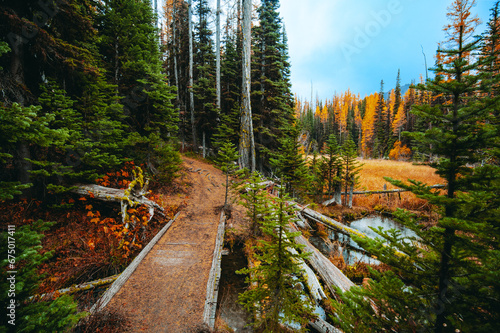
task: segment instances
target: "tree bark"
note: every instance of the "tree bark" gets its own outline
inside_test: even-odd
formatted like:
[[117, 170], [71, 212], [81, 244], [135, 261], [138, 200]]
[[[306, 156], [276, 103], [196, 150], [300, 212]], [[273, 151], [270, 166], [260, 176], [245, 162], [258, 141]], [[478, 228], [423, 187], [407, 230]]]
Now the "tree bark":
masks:
[[198, 151], [197, 141], [195, 120], [194, 99], [193, 84], [194, 86], [193, 77], [193, 44], [192, 21], [192, 0], [188, 0], [188, 22], [189, 56], [189, 85], [190, 111], [191, 117], [192, 137], [193, 147], [194, 151]]
[[[70, 191], [83, 196], [90, 196], [96, 199], [104, 201], [113, 202], [122, 202], [126, 196], [125, 190], [106, 187], [97, 185], [90, 184], [88, 185], [79, 185], [75, 188]], [[135, 194], [130, 194], [128, 197], [131, 201], [138, 204], [145, 205], [151, 208], [155, 208], [159, 210], [161, 215], [164, 209], [155, 202], [144, 197], [143, 194], [133, 195]], [[151, 213], [150, 220], [152, 217]]]
[[251, 20], [252, 0], [243, 0], [243, 55], [242, 59], [243, 67], [242, 97], [241, 120], [241, 128], [239, 148], [240, 160], [240, 166], [243, 168], [247, 168], [254, 172], [255, 170], [255, 147], [250, 98], [251, 86], [250, 88], [251, 72]]
[[220, 49], [220, 15], [221, 11], [220, 4], [220, 0], [217, 0], [216, 19], [216, 96], [216, 107], [220, 112], [221, 106], [221, 70]]

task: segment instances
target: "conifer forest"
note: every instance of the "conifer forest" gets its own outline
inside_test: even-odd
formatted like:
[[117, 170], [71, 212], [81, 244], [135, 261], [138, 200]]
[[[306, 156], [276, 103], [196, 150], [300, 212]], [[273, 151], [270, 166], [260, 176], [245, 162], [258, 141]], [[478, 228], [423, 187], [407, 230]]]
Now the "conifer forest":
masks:
[[[0, 305], [0, 332], [351, 332], [500, 332], [500, 0], [447, 0], [441, 35], [432, 56], [428, 54], [421, 75], [407, 83], [404, 71], [393, 63], [394, 85], [379, 78], [368, 83], [377, 88], [365, 95], [351, 87], [331, 93], [328, 98], [297, 95], [292, 77], [295, 62], [280, 7], [286, 0], [121, 0], [0, 0]], [[487, 16], [476, 13], [478, 2], [489, 3]], [[386, 1], [395, 8], [401, 1]], [[301, 5], [315, 6], [316, 0]]]

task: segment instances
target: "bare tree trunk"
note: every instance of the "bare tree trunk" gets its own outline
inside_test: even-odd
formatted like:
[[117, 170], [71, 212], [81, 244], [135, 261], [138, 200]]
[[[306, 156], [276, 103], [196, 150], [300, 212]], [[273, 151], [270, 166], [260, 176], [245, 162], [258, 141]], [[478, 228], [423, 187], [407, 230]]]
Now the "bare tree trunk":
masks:
[[[178, 89], [179, 89], [178, 67], [177, 58], [177, 37], [176, 30], [177, 32], [176, 21], [177, 14], [176, 9], [176, 0], [173, 1], [172, 18], [173, 42], [173, 50], [174, 70], [175, 84]], [[180, 113], [180, 109], [179, 90], [177, 90], [176, 95], [176, 101], [177, 105], [175, 106], [179, 107], [179, 113]], [[179, 120], [180, 118], [180, 114], [179, 115]]]
[[353, 193], [354, 185], [352, 184], [350, 184], [349, 193], [349, 195], [348, 208], [352, 208], [353, 200]]
[[[16, 150], [14, 156], [14, 162], [17, 173], [17, 180], [24, 184], [30, 183], [30, 172], [32, 168], [30, 160], [29, 162], [30, 154], [29, 144], [25, 141], [21, 141], [16, 143]], [[10, 71], [12, 74], [16, 83], [24, 87], [25, 83], [24, 56], [24, 43], [19, 40], [17, 43], [11, 43], [12, 51], [12, 55], [10, 65]], [[25, 98], [25, 94], [19, 94], [17, 101], [20, 105], [22, 107], [29, 103]], [[30, 190], [23, 190], [23, 195], [27, 196]]]
[[194, 104], [193, 81], [193, 45], [192, 22], [192, 0], [188, 0], [188, 23], [189, 45], [189, 88], [191, 120], [192, 131], [193, 149], [198, 152], [196, 133]]
[[181, 137], [182, 147], [182, 151], [184, 151], [185, 137], [183, 127], [183, 122], [182, 117], [183, 117], [181, 109], [181, 103], [179, 89], [179, 72], [177, 58], [178, 43], [177, 40], [177, 23], [176, 25], [177, 13], [176, 4], [177, 0], [174, 0], [172, 6], [172, 39], [173, 49], [172, 53], [173, 53], [174, 68], [175, 86], [177, 87], [176, 94], [176, 106], [179, 110], [179, 129], [181, 129], [180, 133]]
[[216, 96], [216, 106], [219, 111], [221, 108], [221, 70], [220, 49], [220, 15], [221, 11], [220, 4], [220, 0], [217, 0], [216, 19]]
[[[118, 35], [115, 39], [114, 43], [115, 59], [114, 77], [115, 81], [115, 82], [113, 83], [118, 84], [119, 74], [119, 54], [118, 39]], [[118, 88], [117, 89], [118, 91]]]
[[243, 68], [242, 97], [241, 120], [241, 131], [239, 147], [240, 159], [240, 166], [244, 168], [249, 168], [252, 172], [255, 171], [255, 146], [252, 119], [252, 115], [250, 99], [251, 62], [251, 22], [252, 0], [243, 0], [243, 58], [242, 56]]
[[206, 140], [205, 142], [206, 136], [205, 131], [203, 131], [202, 136], [202, 144], [203, 158], [206, 158]]

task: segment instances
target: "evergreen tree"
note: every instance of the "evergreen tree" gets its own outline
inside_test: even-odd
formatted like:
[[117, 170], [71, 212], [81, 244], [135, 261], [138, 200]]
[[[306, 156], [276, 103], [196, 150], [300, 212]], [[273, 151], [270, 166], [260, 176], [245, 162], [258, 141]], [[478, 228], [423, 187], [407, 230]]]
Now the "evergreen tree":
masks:
[[361, 170], [362, 165], [356, 160], [357, 156], [357, 149], [352, 139], [348, 138], [348, 139], [344, 144], [341, 149], [342, 163], [342, 181], [344, 186], [345, 192], [344, 200], [343, 205], [352, 208], [352, 195], [348, 194], [354, 187], [357, 183], [359, 179], [358, 175]]
[[250, 235], [256, 238], [262, 235], [260, 226], [263, 224], [264, 220], [269, 214], [269, 208], [268, 199], [264, 190], [266, 186], [262, 184], [264, 180], [256, 171], [250, 175], [248, 182], [243, 183], [241, 186], [243, 186], [241, 197], [243, 199], [242, 204], [246, 209], [247, 216], [250, 222]]
[[342, 176], [342, 168], [341, 151], [334, 134], [331, 134], [328, 139], [326, 143], [326, 149], [323, 156], [321, 166], [323, 178], [323, 184], [326, 184], [327, 190], [327, 195], [330, 199], [336, 193], [336, 203], [339, 204], [342, 202], [339, 196], [341, 192]]
[[390, 115], [389, 113], [386, 119], [387, 123], [386, 122], [386, 127], [388, 138], [386, 154], [387, 155], [389, 151], [394, 145], [394, 144], [398, 138], [396, 131], [393, 131], [393, 123], [403, 102], [401, 94], [400, 70], [399, 69], [396, 81], [396, 86], [394, 90], [394, 98], [393, 96], [394, 101], [392, 105], [392, 109]]
[[[81, 95], [85, 80], [100, 76], [98, 57], [93, 46], [95, 31], [92, 26], [94, 10], [90, 1], [75, 1], [71, 0], [57, 4], [53, 1], [43, 5], [36, 1], [17, 2], [13, 1], [4, 1], [0, 6], [0, 28], [2, 41], [9, 43], [10, 52], [0, 58], [4, 71], [1, 82], [2, 90], [2, 104], [3, 112], [11, 108], [32, 108], [29, 106], [38, 104], [39, 86], [51, 77], [57, 77], [59, 82], [70, 96], [77, 98]], [[46, 139], [41, 139], [42, 146], [27, 140], [19, 140], [10, 152], [15, 167], [14, 174], [9, 169], [6, 174], [12, 180], [17, 180], [24, 184], [32, 182], [30, 172], [41, 165], [33, 167], [33, 161], [44, 155], [43, 149], [47, 148]], [[54, 116], [47, 114], [54, 110], [44, 110], [44, 114], [38, 115], [48, 121]], [[56, 161], [62, 164], [70, 157], [66, 155], [62, 160]]]
[[280, 140], [281, 146], [279, 153], [275, 154], [276, 158], [271, 158], [270, 161], [275, 173], [281, 180], [285, 187], [285, 191], [290, 194], [294, 193], [299, 193], [307, 190], [308, 182], [307, 183], [308, 174], [304, 159], [299, 152], [300, 144], [290, 137], [286, 137]]
[[241, 74], [241, 47], [238, 43], [241, 38], [237, 36], [232, 36], [226, 33], [225, 40], [225, 51], [222, 58], [221, 79], [221, 91], [222, 95], [221, 108], [221, 120], [217, 129], [217, 133], [214, 135], [215, 139], [214, 146], [220, 146], [225, 141], [229, 141], [236, 145], [239, 143], [239, 129], [240, 125], [239, 118], [239, 111], [241, 100], [241, 85], [242, 79]]
[[[6, 255], [0, 263], [0, 286], [3, 291], [0, 296], [0, 304], [5, 311], [0, 320], [0, 332], [58, 332], [70, 330], [86, 313], [84, 312], [77, 314], [77, 305], [70, 296], [64, 295], [51, 301], [35, 301], [28, 299], [35, 294], [42, 277], [38, 273], [38, 266], [52, 256], [51, 251], [40, 254], [41, 247], [42, 231], [47, 230], [50, 224], [39, 220], [31, 225], [25, 225], [21, 227], [17, 227], [15, 231], [5, 231], [0, 234], [0, 248], [5, 254], [9, 253], [11, 239], [15, 238], [15, 264]], [[16, 273], [12, 273], [13, 270], [11, 264], [16, 266]]]
[[278, 11], [279, 5], [279, 0], [263, 0], [258, 10], [260, 24], [253, 27], [253, 34], [254, 38], [252, 64], [252, 110], [254, 117], [256, 138], [255, 138], [259, 169], [269, 168], [269, 159], [272, 153], [276, 152], [280, 147], [279, 139], [288, 135], [287, 128], [292, 125], [294, 120], [293, 105], [294, 101], [291, 93], [288, 73], [290, 65], [287, 60], [287, 45], [283, 43], [287, 38], [283, 39], [283, 29]]
[[225, 142], [220, 148], [218, 154], [217, 160], [217, 164], [221, 167], [226, 176], [224, 208], [227, 208], [228, 204], [229, 180], [229, 175], [237, 169], [236, 163], [238, 156], [235, 146], [230, 142]]
[[[294, 239], [299, 233], [288, 232], [288, 225], [293, 215], [293, 209], [287, 206], [287, 201], [291, 199], [285, 194], [271, 204], [272, 213], [264, 218], [261, 229], [265, 237], [254, 247], [255, 253], [253, 260], [257, 260], [259, 264], [253, 268], [240, 270], [239, 273], [251, 274], [247, 279], [247, 283], [256, 283], [256, 286], [239, 295], [239, 300], [247, 310], [258, 315], [254, 324], [266, 332], [279, 332], [283, 324], [297, 322], [301, 327], [300, 331], [304, 331], [305, 327], [312, 315], [311, 302], [304, 293], [303, 289], [296, 286], [300, 281], [300, 268], [297, 262], [298, 259], [305, 259], [306, 255], [299, 253], [301, 246], [295, 243]], [[296, 251], [291, 252], [292, 248]]]
[[218, 124], [219, 114], [216, 105], [215, 59], [215, 54], [213, 49], [212, 32], [208, 27], [209, 19], [211, 12], [207, 0], [198, 0], [195, 9], [198, 16], [198, 23], [195, 27], [195, 50], [194, 61], [195, 67], [194, 76], [196, 79], [193, 86], [194, 92], [197, 128], [203, 141], [204, 157], [205, 155], [206, 147], [210, 146], [209, 142]]
[[387, 148], [386, 118], [388, 113], [385, 101], [384, 94], [384, 83], [382, 79], [381, 86], [376, 107], [375, 122], [374, 130], [375, 134], [374, 146], [373, 151], [374, 157], [379, 158], [383, 157]]
[[[164, 143], [169, 141], [177, 132], [177, 115], [171, 102], [175, 99], [174, 88], [167, 84], [165, 76], [162, 71], [155, 18], [149, 1], [122, 0], [110, 0], [103, 5], [99, 19], [99, 29], [101, 33], [100, 49], [107, 62], [109, 72], [113, 74], [113, 80], [117, 84], [118, 92], [123, 97], [122, 102], [125, 107], [126, 121], [132, 131], [126, 143], [133, 147], [134, 158], [146, 164], [154, 174], [157, 170], [157, 166], [163, 163], [162, 158], [169, 149], [159, 152], [156, 147], [166, 147]], [[174, 150], [170, 149], [171, 154], [177, 154]], [[173, 161], [178, 160], [174, 157], [169, 159]]]

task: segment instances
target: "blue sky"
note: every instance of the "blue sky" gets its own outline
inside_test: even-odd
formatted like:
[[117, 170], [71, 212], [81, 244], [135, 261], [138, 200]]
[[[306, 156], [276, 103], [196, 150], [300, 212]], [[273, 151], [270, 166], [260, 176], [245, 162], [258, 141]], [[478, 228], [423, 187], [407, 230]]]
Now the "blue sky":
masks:
[[[401, 70], [401, 80], [403, 85], [419, 79], [421, 74], [425, 76], [424, 58], [421, 48], [426, 53], [428, 68], [434, 64], [434, 57], [438, 42], [445, 40], [442, 28], [447, 22], [447, 7], [451, 4], [452, 0], [281, 0], [280, 12], [288, 34], [293, 92], [300, 98], [309, 100], [311, 96], [311, 81], [313, 86], [313, 99], [331, 99], [335, 92], [340, 93], [350, 88], [353, 93], [358, 93], [363, 97], [380, 89], [380, 81], [384, 79], [385, 91], [395, 88], [398, 68]], [[479, 33], [484, 30], [494, 0], [477, 0], [477, 4], [473, 11], [483, 22], [479, 28]]]

